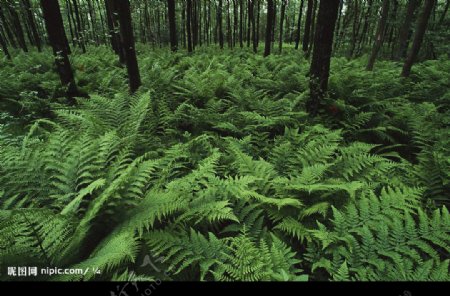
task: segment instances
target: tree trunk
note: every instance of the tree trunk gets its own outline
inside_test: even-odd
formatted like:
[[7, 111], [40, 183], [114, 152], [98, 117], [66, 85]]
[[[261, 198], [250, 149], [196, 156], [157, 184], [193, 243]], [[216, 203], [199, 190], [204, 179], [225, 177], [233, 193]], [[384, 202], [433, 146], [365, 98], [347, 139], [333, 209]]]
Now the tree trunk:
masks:
[[224, 43], [224, 38], [222, 22], [223, 3], [223, 0], [219, 0], [219, 2], [217, 14], [218, 30], [218, 34], [220, 49], [223, 49]]
[[243, 9], [243, 1], [245, 0], [239, 0], [240, 2], [240, 7], [239, 11], [240, 15], [240, 22], [239, 26], [240, 28], [239, 35], [240, 47], [243, 48], [243, 16], [244, 18]]
[[169, 20], [170, 36], [171, 50], [175, 52], [177, 49], [178, 45], [177, 41], [176, 26], [176, 21], [175, 4], [175, 0], [168, 0], [168, 14]]
[[389, 9], [389, 0], [383, 0], [382, 11], [381, 13], [381, 17], [379, 21], [375, 39], [371, 54], [369, 58], [368, 64], [365, 70], [372, 71], [379, 51], [383, 43], [385, 35], [385, 29], [387, 21]]
[[79, 40], [77, 40], [79, 45], [82, 50], [83, 54], [84, 53], [86, 52], [84, 36], [83, 29], [81, 21], [80, 13], [78, 8], [78, 4], [77, 0], [72, 0], [75, 15], [76, 23], [76, 29], [74, 29], [78, 32]]
[[415, 10], [416, 10], [419, 3], [419, 1], [417, 0], [409, 0], [408, 3], [407, 10], [405, 16], [405, 18], [400, 29], [399, 33], [397, 49], [395, 56], [396, 61], [406, 57], [408, 46], [411, 27], [412, 22]]
[[425, 3], [423, 11], [419, 18], [417, 22], [416, 30], [413, 41], [411, 49], [408, 55], [404, 64], [401, 76], [406, 77], [410, 76], [411, 69], [416, 58], [419, 53], [421, 45], [423, 41], [423, 38], [427, 28], [428, 23], [435, 1], [433, 0], [425, 0]]
[[310, 38], [311, 23], [312, 19], [313, 9], [314, 0], [308, 0], [307, 7], [307, 12], [305, 25], [304, 32], [303, 40], [303, 44], [302, 48], [305, 53], [308, 51]]
[[121, 47], [124, 53], [127, 70], [129, 81], [130, 92], [133, 93], [140, 87], [141, 83], [139, 70], [137, 60], [135, 47], [135, 43], [131, 18], [130, 4], [129, 0], [113, 0], [118, 10], [118, 14], [120, 27], [120, 35]]
[[55, 57], [55, 62], [62, 85], [67, 88], [66, 91], [66, 95], [70, 104], [74, 104], [75, 102], [74, 97], [79, 95], [68, 55], [67, 40], [64, 29], [63, 22], [58, 1], [59, 0], [40, 0], [49, 41], [51, 46], [52, 46]]
[[192, 4], [192, 0], [187, 0], [186, 13], [186, 26], [187, 36], [188, 52], [192, 52], [193, 50], [192, 40], [191, 21]]
[[36, 25], [34, 17], [32, 12], [32, 8], [29, 0], [23, 0], [23, 4], [26, 10], [26, 11], [28, 22], [30, 26], [34, 42], [39, 52], [43, 51], [42, 50], [41, 42], [39, 34]]
[[266, 57], [270, 55], [271, 49], [272, 29], [273, 29], [272, 21], [273, 23], [274, 5], [274, 1], [272, 0], [268, 0], [267, 13], [267, 20], [266, 29], [265, 44], [264, 57]]
[[339, 0], [320, 0], [317, 24], [315, 34], [313, 55], [310, 70], [310, 97], [306, 107], [311, 116], [317, 115], [320, 102], [323, 98], [328, 88], [328, 83], [334, 32], [339, 6]]
[[295, 43], [295, 49], [297, 50], [299, 46], [300, 40], [301, 25], [302, 17], [303, 12], [304, 0], [301, 0], [301, 2], [299, 10], [299, 15], [297, 23], [297, 29]]
[[[2, 6], [0, 4], [0, 25], [2, 25], [5, 32], [8, 38], [9, 43], [10, 43], [13, 48], [17, 48], [17, 46], [14, 35], [13, 34], [8, 23], [4, 14]], [[5, 39], [6, 41], [6, 38]]]
[[358, 47], [356, 55], [359, 56], [361, 52], [364, 41], [365, 41], [369, 26], [371, 13], [372, 13], [373, 1], [374, 0], [370, 0], [368, 1], [368, 5], [364, 18], [364, 23], [361, 35], [358, 41], [358, 43], [357, 47]]
[[285, 16], [286, 4], [286, 0], [282, 0], [281, 8], [280, 19], [280, 28], [279, 49], [279, 53], [283, 52], [282, 51], [283, 39], [283, 24]]
[[8, 50], [8, 49], [5, 39], [4, 39], [2, 31], [0, 29], [0, 44], [5, 55], [9, 60], [11, 60], [11, 56]]
[[26, 44], [24, 32], [22, 27], [18, 13], [16, 11], [13, 3], [8, 2], [8, 3], [2, 5], [6, 5], [10, 14], [14, 28], [14, 31], [18, 42], [20, 47], [21, 47], [24, 52], [28, 52], [28, 49]]

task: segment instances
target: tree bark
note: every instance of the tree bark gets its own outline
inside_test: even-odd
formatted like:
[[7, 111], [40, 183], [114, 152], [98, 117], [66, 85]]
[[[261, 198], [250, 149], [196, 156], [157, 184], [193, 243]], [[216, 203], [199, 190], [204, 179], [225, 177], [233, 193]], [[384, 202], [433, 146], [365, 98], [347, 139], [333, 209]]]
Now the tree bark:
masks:
[[79, 95], [68, 55], [68, 44], [64, 29], [63, 22], [58, 1], [59, 0], [40, 0], [49, 41], [55, 56], [55, 62], [60, 79], [63, 86], [66, 87], [66, 95], [70, 104], [74, 104], [76, 102], [74, 98], [75, 96]]
[[279, 49], [279, 53], [283, 52], [282, 51], [283, 39], [283, 28], [285, 15], [286, 7], [286, 0], [282, 0], [280, 16], [280, 28]]
[[133, 93], [141, 86], [141, 82], [137, 59], [135, 47], [135, 43], [131, 18], [130, 4], [129, 0], [113, 0], [117, 6], [120, 26], [120, 35], [121, 47], [124, 53], [128, 76], [129, 80], [129, 84], [130, 92]]
[[168, 0], [168, 12], [169, 24], [170, 36], [171, 50], [175, 52], [176, 51], [177, 51], [178, 46], [176, 30], [176, 19], [175, 4], [175, 0]]
[[21, 24], [19, 16], [15, 9], [14, 4], [10, 2], [7, 2], [6, 5], [10, 14], [14, 28], [14, 31], [18, 42], [20, 47], [21, 47], [24, 52], [28, 52], [28, 48], [26, 44], [24, 32]]
[[272, 21], [273, 23], [274, 5], [274, 1], [272, 0], [268, 0], [267, 13], [267, 20], [266, 29], [265, 44], [264, 57], [270, 56], [271, 48], [272, 32], [273, 28]]
[[193, 50], [192, 37], [191, 24], [192, 0], [187, 0], [186, 13], [186, 26], [187, 36], [188, 52], [192, 52]]
[[301, 25], [302, 17], [303, 12], [304, 0], [301, 0], [301, 2], [299, 10], [299, 15], [297, 23], [297, 29], [295, 43], [295, 49], [297, 50], [299, 46], [300, 40]]
[[399, 33], [397, 49], [395, 56], [396, 61], [406, 57], [409, 39], [411, 27], [412, 22], [415, 10], [416, 10], [419, 3], [419, 1], [417, 0], [409, 0], [408, 3], [407, 9], [404, 20], [400, 29]]
[[410, 76], [411, 68], [419, 53], [428, 24], [430, 16], [434, 6], [435, 2], [434, 0], [425, 0], [425, 3], [423, 11], [419, 18], [417, 22], [416, 30], [413, 41], [411, 49], [407, 57], [403, 67], [401, 76], [406, 77]]
[[219, 43], [220, 49], [223, 49], [224, 43], [224, 38], [222, 22], [223, 3], [223, 0], [219, 0], [219, 2], [217, 14], [218, 29], [218, 33]]
[[4, 39], [2, 31], [0, 29], [0, 44], [5, 55], [9, 60], [11, 60], [11, 56], [8, 50], [8, 49], [5, 39]]
[[32, 35], [34, 40], [34, 42], [39, 52], [43, 51], [42, 50], [41, 42], [39, 34], [37, 29], [35, 20], [32, 12], [32, 8], [29, 0], [23, 0], [23, 4], [26, 11], [28, 22], [30, 26]]
[[385, 35], [385, 30], [388, 16], [389, 8], [389, 0], [383, 0], [382, 10], [381, 15], [381, 17], [379, 21], [377, 30], [376, 34], [376, 38], [374, 42], [371, 54], [369, 58], [368, 64], [365, 70], [372, 71], [379, 51], [383, 43]]
[[302, 48], [305, 53], [308, 51], [310, 38], [311, 23], [312, 19], [313, 9], [314, 0], [308, 0], [307, 5], [307, 11], [305, 25], [304, 31], [303, 42]]
[[78, 32], [79, 40], [77, 40], [79, 45], [82, 50], [83, 54], [84, 53], [86, 52], [84, 36], [82, 24], [77, 0], [72, 0], [75, 15], [76, 23], [76, 29], [74, 29]]
[[317, 24], [315, 33], [313, 54], [310, 72], [310, 97], [306, 107], [311, 116], [317, 115], [320, 102], [323, 98], [328, 88], [328, 83], [334, 32], [339, 6], [339, 0], [320, 0]]
[[[10, 43], [13, 48], [17, 48], [17, 44], [16, 43], [15, 38], [8, 23], [3, 10], [3, 8], [0, 4], [0, 23], [2, 26], [8, 38], [9, 43]], [[5, 39], [6, 41], [6, 38]]]

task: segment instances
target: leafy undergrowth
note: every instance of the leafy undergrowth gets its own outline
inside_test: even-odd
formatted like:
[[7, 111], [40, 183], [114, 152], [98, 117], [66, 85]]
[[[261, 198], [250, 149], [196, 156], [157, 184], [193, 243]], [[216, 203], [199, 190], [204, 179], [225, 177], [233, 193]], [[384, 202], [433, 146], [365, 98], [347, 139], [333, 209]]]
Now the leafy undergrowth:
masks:
[[[450, 62], [432, 61], [417, 65], [410, 79], [399, 78], [399, 65], [381, 61], [373, 73], [364, 72], [364, 60], [348, 61], [342, 58], [333, 58], [330, 92], [319, 117], [310, 119], [303, 108], [308, 94], [308, 63], [296, 51], [264, 58], [245, 51], [223, 52], [201, 49], [195, 55], [171, 54], [165, 51], [150, 51], [142, 47], [139, 51], [143, 88], [132, 97], [126, 94], [125, 73], [109, 50], [98, 48], [72, 59], [79, 84], [91, 95], [91, 99], [79, 99], [78, 107], [68, 108], [58, 97], [58, 79], [53, 73], [50, 52], [29, 54], [10, 62], [0, 61], [0, 98], [6, 111], [0, 118], [0, 261], [2, 270], [9, 266], [53, 266], [79, 268], [96, 267], [102, 272], [44, 278], [51, 280], [126, 280], [132, 274], [138, 279], [187, 280], [295, 280], [449, 280], [450, 215], [448, 211], [450, 186], [449, 100]], [[140, 267], [149, 254], [158, 268]]]

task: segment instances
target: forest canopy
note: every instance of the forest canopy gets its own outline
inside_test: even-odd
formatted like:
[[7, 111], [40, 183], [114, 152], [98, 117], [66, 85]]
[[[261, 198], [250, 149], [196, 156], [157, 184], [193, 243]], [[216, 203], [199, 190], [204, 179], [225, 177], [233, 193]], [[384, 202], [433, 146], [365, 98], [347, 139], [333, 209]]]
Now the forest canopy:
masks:
[[[42, 280], [68, 281], [449, 281], [450, 245], [450, 33], [449, 0], [151, 0], [0, 0], [0, 281]], [[88, 272], [48, 274], [48, 268]]]

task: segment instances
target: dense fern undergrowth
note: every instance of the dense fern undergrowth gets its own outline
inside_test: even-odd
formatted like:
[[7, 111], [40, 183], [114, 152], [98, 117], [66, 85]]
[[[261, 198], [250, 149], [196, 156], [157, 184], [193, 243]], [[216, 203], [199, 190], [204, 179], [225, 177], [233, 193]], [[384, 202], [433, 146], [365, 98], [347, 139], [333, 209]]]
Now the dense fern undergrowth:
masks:
[[[7, 266], [99, 268], [100, 274], [43, 276], [38, 279], [57, 280], [127, 280], [132, 275], [139, 280], [267, 281], [428, 280], [449, 281], [450, 217], [449, 213], [450, 171], [449, 109], [450, 95], [450, 62], [446, 60], [427, 61], [416, 65], [410, 79], [399, 78], [400, 64], [379, 61], [374, 72], [364, 72], [365, 58], [349, 61], [344, 58], [333, 58], [329, 97], [319, 117], [311, 119], [303, 108], [308, 95], [308, 63], [298, 52], [287, 49], [285, 53], [264, 58], [243, 50], [218, 52], [202, 48], [192, 55], [139, 48], [143, 87], [133, 96], [127, 95], [126, 74], [108, 49], [99, 47], [73, 58], [79, 85], [90, 95], [90, 99], [79, 99], [76, 107], [68, 107], [61, 95], [50, 52], [23, 55], [11, 62], [0, 61], [0, 258], [2, 279], [8, 279], [5, 272]], [[148, 256], [158, 265], [158, 269], [141, 266]]]

